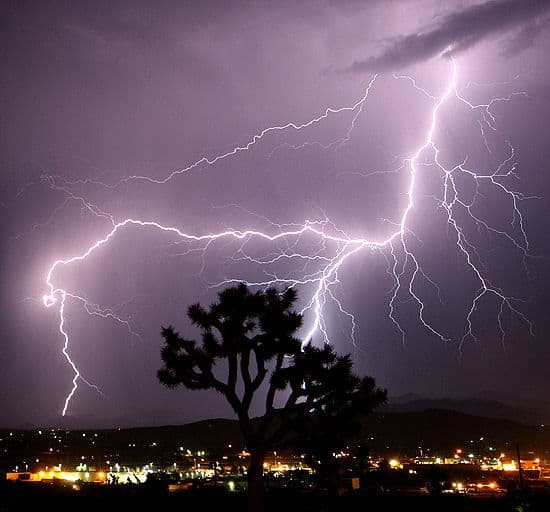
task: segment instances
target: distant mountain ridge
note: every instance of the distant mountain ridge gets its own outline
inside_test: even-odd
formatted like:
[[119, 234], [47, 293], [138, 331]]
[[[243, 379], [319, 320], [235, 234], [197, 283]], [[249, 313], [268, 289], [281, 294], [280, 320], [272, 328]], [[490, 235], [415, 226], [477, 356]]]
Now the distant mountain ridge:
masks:
[[533, 406], [519, 406], [506, 404], [497, 400], [490, 400], [466, 398], [462, 399], [450, 398], [427, 398], [413, 394], [409, 394], [390, 398], [384, 410], [388, 412], [417, 412], [435, 409], [453, 411], [475, 416], [513, 421], [528, 425], [550, 424], [550, 413], [542, 408]]
[[458, 448], [463, 449], [465, 454], [470, 452], [483, 453], [502, 451], [509, 454], [515, 450], [516, 443], [520, 445], [522, 450], [528, 453], [536, 453], [540, 456], [550, 452], [550, 425], [529, 425], [511, 420], [479, 416], [448, 410], [432, 408], [420, 411], [400, 412], [392, 412], [384, 411], [365, 416], [359, 441], [373, 448], [376, 453], [386, 453], [390, 455], [406, 454], [407, 456], [428, 455], [438, 451], [448, 454]]
[[[544, 425], [550, 425], [550, 414], [546, 408], [536, 405], [518, 406], [491, 399], [475, 398], [429, 398], [416, 394], [409, 394], [388, 398], [388, 404], [376, 411], [377, 414], [422, 412], [436, 410], [442, 411], [455, 412], [477, 417], [511, 421], [525, 425], [539, 426]], [[17, 422], [0, 425], [0, 429], [9, 428], [28, 430], [40, 427], [63, 428], [75, 430], [98, 429], [154, 427], [169, 425], [189, 425], [198, 422], [189, 419], [175, 411], [160, 409], [154, 411], [148, 410], [141, 413], [131, 413], [113, 417], [100, 417], [95, 415], [57, 416], [40, 421]]]
[[[546, 457], [550, 450], [550, 426], [528, 425], [509, 420], [476, 416], [454, 411], [435, 409], [407, 412], [389, 412], [385, 410], [363, 416], [362, 421], [361, 435], [349, 444], [366, 446], [371, 453], [392, 457], [399, 455], [410, 457], [421, 455], [449, 454], [459, 447], [465, 453], [514, 453], [517, 443], [526, 454]], [[80, 431], [100, 434], [93, 439], [97, 453], [117, 453], [123, 458], [138, 452], [144, 454], [154, 446], [155, 453], [170, 456], [174, 451], [174, 446], [182, 446], [193, 451], [204, 450], [210, 453], [224, 453], [231, 449], [243, 449], [244, 445], [237, 420], [212, 419], [180, 425], [149, 427], [102, 429], [84, 429]], [[90, 436], [80, 436], [77, 429], [71, 429], [71, 449], [77, 453], [88, 448]], [[37, 442], [44, 442], [40, 436], [30, 437]]]

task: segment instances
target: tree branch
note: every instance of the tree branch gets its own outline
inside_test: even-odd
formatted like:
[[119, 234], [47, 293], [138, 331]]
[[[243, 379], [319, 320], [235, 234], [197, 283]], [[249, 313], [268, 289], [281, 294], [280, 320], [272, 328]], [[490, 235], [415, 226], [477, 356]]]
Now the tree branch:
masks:
[[[256, 359], [257, 373], [253, 380], [251, 379], [249, 370], [250, 360], [250, 349], [246, 353], [246, 358], [244, 352], [241, 358], [241, 370], [242, 372], [246, 371], [246, 377], [243, 373], [243, 380], [245, 385], [245, 389], [243, 397], [243, 406], [248, 410], [252, 401], [255, 392], [260, 386], [264, 380], [267, 374], [267, 370], [263, 359], [259, 354], [257, 349], [254, 349], [255, 361]], [[243, 368], [245, 360], [246, 362], [246, 369]]]
[[228, 375], [227, 386], [234, 394], [235, 392], [236, 383], [237, 377], [237, 369], [238, 371], [237, 365], [238, 361], [237, 360], [237, 354], [233, 352], [228, 355]]
[[[266, 415], [273, 410], [273, 406], [276, 390], [277, 389], [276, 384], [272, 378], [266, 397], [265, 407]], [[284, 354], [280, 353], [277, 356], [275, 368], [272, 374], [272, 376], [277, 374], [281, 370], [284, 359]]]

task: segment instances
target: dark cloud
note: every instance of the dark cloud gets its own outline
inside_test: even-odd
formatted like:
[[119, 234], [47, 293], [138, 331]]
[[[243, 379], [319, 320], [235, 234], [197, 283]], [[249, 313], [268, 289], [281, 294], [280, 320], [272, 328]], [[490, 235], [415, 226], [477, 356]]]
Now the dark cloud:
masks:
[[519, 28], [520, 32], [508, 47], [507, 53], [516, 54], [531, 46], [536, 36], [546, 24], [536, 20], [550, 9], [550, 2], [546, 0], [494, 0], [485, 3], [474, 5], [463, 10], [454, 12], [443, 17], [436, 25], [424, 30], [394, 39], [391, 44], [381, 55], [354, 62], [349, 69], [353, 71], [367, 71], [400, 68], [430, 58], [451, 48], [455, 52], [462, 51], [490, 36]]
[[524, 25], [507, 43], [503, 53], [507, 57], [512, 57], [521, 53], [532, 46], [533, 46], [535, 39], [545, 30], [550, 26], [550, 18], [545, 19], [537, 19]]

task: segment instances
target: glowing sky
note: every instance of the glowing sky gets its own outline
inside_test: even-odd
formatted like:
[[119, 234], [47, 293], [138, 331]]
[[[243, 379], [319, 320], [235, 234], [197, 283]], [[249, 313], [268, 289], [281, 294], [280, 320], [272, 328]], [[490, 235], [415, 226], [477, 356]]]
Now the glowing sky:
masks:
[[[3, 65], [0, 152], [2, 156], [2, 321], [0, 361], [0, 424], [57, 422], [75, 374], [62, 352], [67, 333], [69, 354], [86, 380], [100, 387], [101, 393], [81, 382], [67, 409], [71, 419], [108, 425], [119, 422], [160, 423], [230, 415], [227, 405], [208, 394], [166, 391], [156, 382], [160, 345], [160, 325], [172, 324], [192, 335], [184, 314], [188, 303], [212, 301], [220, 284], [233, 281], [297, 283], [308, 331], [318, 344], [328, 339], [342, 352], [353, 352], [358, 372], [371, 374], [394, 395], [412, 392], [433, 396], [482, 396], [517, 401], [539, 389], [541, 398], [550, 391], [544, 371], [550, 359], [547, 316], [550, 243], [548, 237], [550, 77], [545, 63], [550, 46], [548, 1], [494, 2], [432, 2], [204, 2], [193, 7], [176, 2], [63, 3], [8, 3], [1, 24]], [[77, 256], [73, 264], [53, 264]], [[325, 320], [315, 323], [320, 306]], [[230, 233], [218, 240], [212, 233]]]

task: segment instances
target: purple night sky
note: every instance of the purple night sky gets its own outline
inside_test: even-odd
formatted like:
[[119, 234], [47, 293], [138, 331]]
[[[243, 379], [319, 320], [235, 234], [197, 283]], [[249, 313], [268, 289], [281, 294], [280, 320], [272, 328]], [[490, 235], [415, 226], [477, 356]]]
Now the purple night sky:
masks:
[[[371, 375], [394, 396], [412, 393], [433, 397], [475, 397], [515, 403], [525, 400], [550, 409], [549, 267], [550, 129], [550, 2], [546, 0], [440, 1], [161, 1], [13, 1], [3, 2], [0, 23], [2, 69], [0, 83], [1, 235], [0, 426], [50, 424], [72, 421], [85, 425], [162, 424], [233, 415], [228, 405], [212, 392], [168, 391], [158, 383], [162, 325], [172, 324], [188, 336], [196, 336], [184, 313], [191, 302], [210, 303], [228, 280], [296, 285], [305, 315], [304, 335], [312, 327], [314, 344], [330, 339], [339, 352], [352, 352], [357, 372]], [[196, 242], [151, 226], [113, 227], [128, 218], [171, 226], [193, 237], [232, 230], [261, 232], [277, 240], [251, 235]], [[101, 388], [101, 394], [80, 379], [64, 420], [60, 415], [75, 374], [62, 353], [64, 341], [60, 328], [61, 299], [69, 353], [85, 379]], [[54, 268], [48, 289], [47, 274], [55, 261], [80, 256], [115, 229], [110, 239], [83, 259]], [[382, 248], [343, 240], [383, 241], [403, 231]], [[325, 322], [315, 329], [316, 289]], [[41, 298], [52, 291], [56, 303], [46, 308]], [[300, 236], [281, 234], [314, 226]], [[435, 130], [428, 140], [435, 107]]]

